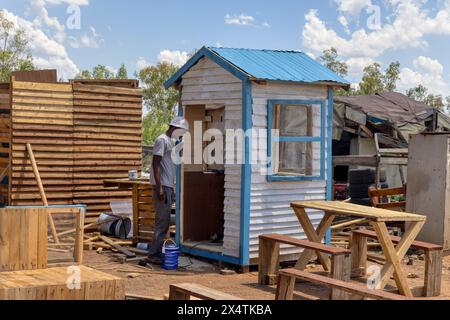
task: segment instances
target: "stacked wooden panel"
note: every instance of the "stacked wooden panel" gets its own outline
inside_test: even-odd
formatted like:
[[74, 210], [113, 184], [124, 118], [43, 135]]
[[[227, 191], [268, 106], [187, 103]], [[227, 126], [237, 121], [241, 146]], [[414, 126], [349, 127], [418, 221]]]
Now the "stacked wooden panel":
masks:
[[137, 244], [141, 242], [149, 242], [153, 241], [154, 234], [155, 216], [155, 210], [153, 204], [153, 190], [152, 186], [138, 186], [137, 192], [133, 192], [133, 208], [137, 208], [134, 213], [133, 220], [134, 224], [133, 225], [133, 243]]
[[73, 142], [73, 100], [72, 85], [59, 83], [52, 84], [12, 81], [12, 143], [10, 205], [41, 205], [42, 201], [26, 148], [26, 144], [30, 143], [33, 149], [48, 201], [50, 205], [61, 204], [72, 204], [73, 190], [73, 153], [74, 149]]
[[0, 273], [0, 300], [125, 300], [125, 280], [84, 266], [78, 266], [71, 269], [66, 267], [50, 268], [50, 269]]
[[0, 175], [4, 175], [0, 180], [0, 203], [6, 203], [8, 200], [8, 180], [4, 176], [8, 176], [8, 172], [10, 145], [10, 131], [11, 127], [10, 116], [10, 87], [9, 83], [0, 83]]
[[0, 272], [9, 271], [41, 269], [47, 267], [47, 223], [48, 215], [46, 209], [0, 209]]
[[91, 222], [96, 219], [101, 212], [110, 211], [109, 203], [112, 201], [129, 200], [132, 194], [128, 191], [120, 190], [108, 190], [103, 188], [103, 180], [108, 179], [118, 179], [128, 177], [128, 171], [134, 169], [140, 171], [142, 154], [141, 138], [142, 114], [142, 93], [140, 89], [120, 87], [111, 81], [111, 86], [99, 85], [92, 83], [88, 84], [73, 82], [74, 96], [74, 133], [73, 200], [74, 204], [88, 204], [88, 212], [87, 223]]

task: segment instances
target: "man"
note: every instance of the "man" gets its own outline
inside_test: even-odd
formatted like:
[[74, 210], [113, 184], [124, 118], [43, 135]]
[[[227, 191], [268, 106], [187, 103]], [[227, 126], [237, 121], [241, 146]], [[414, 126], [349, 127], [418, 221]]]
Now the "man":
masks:
[[156, 212], [155, 223], [154, 239], [149, 252], [148, 262], [156, 264], [161, 264], [161, 257], [162, 247], [166, 239], [170, 224], [171, 211], [172, 205], [175, 200], [175, 195], [174, 190], [175, 184], [176, 166], [172, 159], [172, 151], [175, 146], [173, 141], [173, 137], [181, 138], [189, 129], [189, 125], [186, 119], [182, 117], [176, 117], [171, 122], [169, 128], [166, 133], [158, 137], [153, 148], [153, 155], [152, 168], [150, 177], [150, 181], [153, 186], [153, 204]]

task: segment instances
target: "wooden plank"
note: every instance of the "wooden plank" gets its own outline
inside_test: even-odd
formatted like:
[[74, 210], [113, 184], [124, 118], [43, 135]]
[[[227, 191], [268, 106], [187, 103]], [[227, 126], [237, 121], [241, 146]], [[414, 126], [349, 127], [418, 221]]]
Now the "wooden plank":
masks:
[[[388, 275], [390, 276], [391, 272], [386, 270], [393, 270], [395, 280], [397, 284], [399, 290], [401, 294], [412, 298], [412, 293], [410, 288], [407, 282], [406, 276], [402, 268], [400, 261], [403, 257], [403, 256], [398, 255], [392, 242], [390, 238], [388, 230], [385, 223], [381, 222], [373, 222], [372, 225], [376, 232], [385, 256], [388, 263], [383, 269], [381, 274], [382, 288], [384, 288], [383, 284], [386, 280]], [[405, 246], [409, 244], [405, 242]]]
[[278, 271], [279, 266], [279, 262], [280, 242], [274, 241], [265, 237], [259, 236], [259, 258], [258, 283], [262, 285], [271, 285], [275, 284], [276, 278]]
[[[181, 300], [190, 300], [185, 298], [192, 296], [204, 300], [243, 300], [235, 296], [231, 295], [193, 283], [182, 283], [180, 284], [174, 284], [170, 285], [170, 293], [169, 300], [178, 300], [182, 295], [183, 299]], [[176, 294], [181, 292], [181, 295]]]
[[365, 218], [380, 222], [387, 221], [422, 221], [427, 220], [425, 216], [416, 214], [399, 212], [369, 207], [348, 203], [336, 201], [301, 201], [290, 204], [294, 208], [306, 208], [315, 209], [331, 213], [336, 215], [365, 217]]
[[443, 255], [442, 251], [427, 251], [425, 257], [425, 266], [424, 289], [424, 293], [425, 297], [436, 297], [441, 294], [442, 272], [442, 263]]
[[99, 236], [102, 241], [103, 241], [115, 249], [124, 254], [128, 257], [126, 258], [135, 258], [136, 256], [136, 254], [117, 244], [112, 240], [109, 238], [105, 236]]
[[295, 269], [285, 269], [280, 271], [280, 275], [284, 275], [289, 277], [293, 277], [304, 280], [310, 282], [327, 286], [343, 290], [347, 292], [368, 298], [374, 299], [391, 300], [408, 300], [408, 298], [403, 296], [380, 290], [370, 289], [362, 285], [326, 277], [320, 275], [299, 270]]

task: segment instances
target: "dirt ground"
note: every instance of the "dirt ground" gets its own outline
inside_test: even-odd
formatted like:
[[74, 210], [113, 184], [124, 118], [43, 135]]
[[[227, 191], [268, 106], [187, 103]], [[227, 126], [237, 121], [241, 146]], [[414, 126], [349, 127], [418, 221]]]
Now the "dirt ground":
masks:
[[[169, 284], [192, 282], [212, 288], [249, 300], [274, 300], [275, 286], [258, 286], [258, 275], [257, 271], [244, 274], [221, 275], [218, 264], [211, 264], [210, 271], [187, 271], [167, 272], [155, 266], [152, 270], [137, 266], [137, 262], [126, 263], [122, 264], [118, 263], [111, 253], [105, 252], [99, 254], [94, 251], [85, 251], [85, 260], [84, 264], [104, 272], [112, 274], [126, 279], [126, 292], [134, 294], [149, 296], [155, 299], [162, 299], [169, 291]], [[328, 289], [318, 286], [303, 283], [297, 284], [296, 299], [327, 299]], [[409, 282], [412, 287], [423, 285], [424, 262], [418, 259], [410, 266], [403, 262], [405, 270], [409, 276]], [[450, 256], [446, 256], [443, 262], [442, 287], [442, 295], [438, 299], [450, 300]], [[308, 265], [308, 271], [318, 272], [322, 270], [320, 266]]]

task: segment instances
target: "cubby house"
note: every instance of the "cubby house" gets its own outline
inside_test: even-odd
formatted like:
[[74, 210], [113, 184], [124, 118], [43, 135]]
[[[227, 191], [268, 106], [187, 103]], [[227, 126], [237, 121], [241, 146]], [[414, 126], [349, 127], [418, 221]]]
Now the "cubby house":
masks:
[[[202, 134], [209, 129], [254, 131], [258, 133], [257, 139], [244, 138], [241, 150], [236, 146], [235, 154], [227, 154], [230, 149], [226, 148], [223, 163], [209, 164], [196, 162], [178, 165], [177, 178], [177, 241], [184, 252], [246, 267], [257, 263], [258, 253], [258, 236], [267, 233], [277, 233], [304, 238], [296, 217], [290, 207], [291, 202], [301, 200], [331, 200], [332, 193], [331, 164], [333, 97], [335, 88], [347, 88], [349, 83], [302, 52], [216, 48], [203, 47], [165, 84], [166, 88], [175, 87], [181, 92], [179, 114], [185, 116], [191, 125], [191, 136]], [[296, 249], [282, 248], [281, 254], [283, 260], [294, 260], [299, 253]], [[193, 158], [196, 150], [201, 152], [208, 143], [192, 143], [188, 153]], [[318, 224], [322, 217], [322, 212], [310, 211], [313, 223]], [[243, 164], [226, 161], [240, 156], [245, 160]], [[257, 156], [267, 161], [249, 161]], [[228, 135], [224, 132], [224, 141], [230, 143]]]

